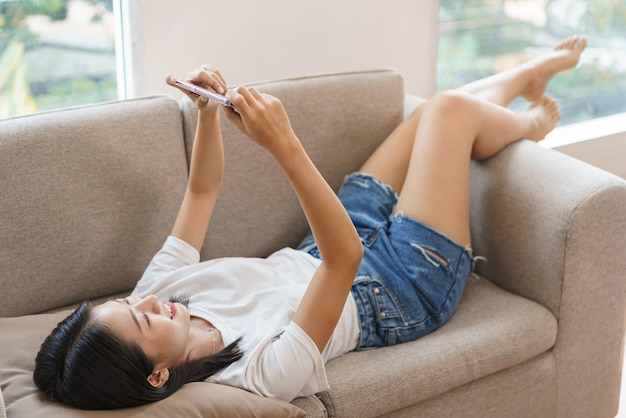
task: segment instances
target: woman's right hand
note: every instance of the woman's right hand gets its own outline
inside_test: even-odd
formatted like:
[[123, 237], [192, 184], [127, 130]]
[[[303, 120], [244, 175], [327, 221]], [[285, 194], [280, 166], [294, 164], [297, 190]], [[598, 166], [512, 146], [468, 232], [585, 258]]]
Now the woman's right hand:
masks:
[[228, 119], [232, 122], [245, 134], [270, 152], [278, 159], [283, 155], [288, 154], [293, 144], [300, 144], [293, 131], [287, 114], [280, 100], [273, 96], [260, 92], [253, 87], [240, 86], [226, 94], [234, 105], [236, 110], [226, 109]]
[[[189, 82], [222, 95], [227, 94], [227, 85], [219, 70], [213, 66], [206, 64], [191, 72], [187, 73], [187, 77], [185, 81]], [[175, 83], [176, 79], [174, 76], [168, 75], [166, 79], [167, 84], [177, 88], [189, 97], [196, 105], [199, 111], [211, 110], [215, 111], [219, 107], [218, 103], [179, 87]]]
[[293, 131], [286, 112], [280, 100], [270, 95], [261, 93], [254, 88], [239, 87], [229, 92], [228, 97], [235, 106], [236, 111], [226, 109], [227, 116], [241, 131], [270, 152], [285, 172], [295, 192], [312, 231], [323, 259], [315, 273], [293, 317], [293, 321], [314, 341], [320, 352], [324, 349], [340, 317], [363, 254], [361, 241], [349, 216], [333, 190], [326, 182], [309, 157]]

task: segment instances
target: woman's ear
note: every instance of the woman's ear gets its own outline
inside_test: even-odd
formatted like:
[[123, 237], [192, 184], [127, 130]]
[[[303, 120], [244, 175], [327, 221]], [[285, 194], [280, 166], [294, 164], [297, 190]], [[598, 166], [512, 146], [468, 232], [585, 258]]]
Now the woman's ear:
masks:
[[159, 388], [163, 387], [166, 382], [168, 381], [169, 377], [169, 371], [165, 368], [154, 370], [147, 379], [150, 384], [155, 388]]

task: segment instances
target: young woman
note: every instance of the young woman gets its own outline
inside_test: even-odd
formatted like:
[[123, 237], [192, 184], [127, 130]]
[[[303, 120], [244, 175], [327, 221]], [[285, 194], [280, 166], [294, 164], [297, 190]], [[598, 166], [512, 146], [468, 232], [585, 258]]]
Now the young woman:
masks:
[[[199, 253], [222, 182], [224, 162], [218, 105], [188, 92], [198, 109], [198, 122], [187, 189], [170, 236], [145, 271], [131, 296], [94, 306], [86, 302], [60, 324], [44, 342], [37, 357], [34, 379], [39, 388], [53, 399], [85, 409], [108, 409], [140, 405], [167, 397], [187, 382], [205, 380], [236, 386], [266, 396], [288, 400], [328, 389], [324, 363], [347, 352], [412, 341], [439, 328], [453, 314], [475, 261], [471, 251], [469, 216], [469, 159], [486, 159], [521, 138], [539, 141], [556, 125], [560, 115], [555, 101], [543, 95], [552, 76], [577, 64], [586, 44], [585, 38], [573, 37], [562, 41], [552, 52], [505, 72], [435, 96], [398, 126], [358, 171], [348, 176], [338, 196], [331, 190], [303, 149], [278, 98], [242, 86], [229, 92], [220, 71], [207, 65], [189, 74], [189, 81], [228, 96], [237, 110], [226, 109], [226, 117], [248, 136], [271, 153], [290, 181], [312, 230], [298, 249], [285, 248], [264, 259], [226, 258], [199, 262]], [[517, 114], [505, 108], [518, 95], [533, 103], [527, 111]]]

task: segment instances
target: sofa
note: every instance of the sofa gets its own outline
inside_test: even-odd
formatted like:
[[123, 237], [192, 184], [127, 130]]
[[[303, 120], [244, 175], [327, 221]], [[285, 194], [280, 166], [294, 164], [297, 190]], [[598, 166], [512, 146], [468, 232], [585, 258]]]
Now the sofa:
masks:
[[[240, 389], [203, 382], [190, 383], [165, 400], [138, 408], [114, 411], [80, 411], [43, 399], [32, 382], [35, 353], [52, 328], [84, 299], [99, 301], [128, 294], [170, 231], [186, 185], [189, 156], [195, 131], [196, 107], [187, 99], [152, 96], [0, 120], [0, 417], [303, 417], [614, 417], [617, 412], [620, 388], [626, 289], [626, 181], [604, 171], [530, 141], [517, 142], [490, 159], [473, 163], [471, 219], [474, 253], [487, 259], [477, 263], [475, 275], [469, 280], [457, 311], [442, 328], [416, 342], [348, 354], [326, 364], [331, 390], [286, 402], [261, 397]], [[390, 69], [307, 77], [255, 84], [257, 88], [282, 99], [296, 133], [328, 182], [336, 191], [346, 173], [353, 172], [421, 99], [405, 97], [402, 76]], [[226, 256], [264, 256], [284, 246], [295, 246], [306, 233], [306, 222], [288, 182], [268, 153], [244, 137], [225, 118], [222, 124], [226, 161], [224, 185], [200, 256], [204, 259]]]

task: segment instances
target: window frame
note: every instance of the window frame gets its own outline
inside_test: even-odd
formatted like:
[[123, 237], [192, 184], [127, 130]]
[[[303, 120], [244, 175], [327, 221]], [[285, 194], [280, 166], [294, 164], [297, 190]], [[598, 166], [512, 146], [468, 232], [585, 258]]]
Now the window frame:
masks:
[[115, 21], [115, 48], [118, 101], [134, 97], [134, 87], [132, 57], [132, 44], [129, 0], [113, 0], [113, 10]]
[[626, 139], [626, 112], [624, 112], [602, 117], [596, 118], [581, 122], [558, 127], [547, 136], [540, 144], [548, 148], [556, 148], [587, 141], [598, 140], [614, 136], [622, 139]]

